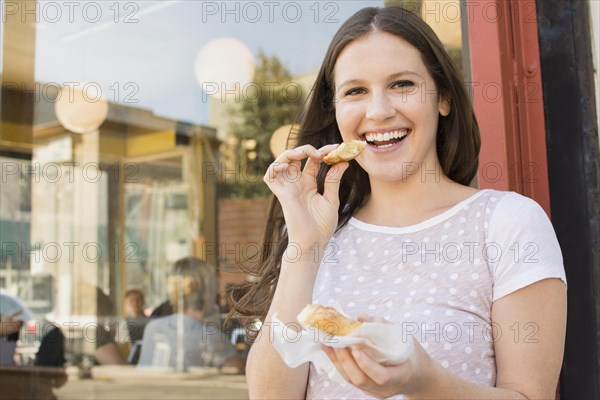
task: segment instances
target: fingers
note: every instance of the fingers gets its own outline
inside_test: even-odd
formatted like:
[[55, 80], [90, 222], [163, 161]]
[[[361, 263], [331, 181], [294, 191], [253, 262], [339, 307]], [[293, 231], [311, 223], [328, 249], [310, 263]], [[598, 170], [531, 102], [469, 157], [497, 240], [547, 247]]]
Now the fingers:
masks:
[[326, 145], [320, 148], [319, 151], [320, 152], [324, 155], [326, 155], [337, 148], [341, 144], [329, 144], [331, 145]]
[[328, 356], [336, 368], [345, 379], [356, 386], [364, 386], [373, 382], [379, 385], [385, 385], [389, 383], [391, 376], [390, 372], [386, 367], [372, 359], [369, 355], [359, 348], [333, 348], [322, 344], [321, 347]]
[[323, 154], [319, 153], [319, 157], [308, 157], [304, 168], [302, 172], [308, 175], [313, 178], [311, 179], [316, 179], [316, 177], [319, 171], [321, 165], [321, 161], [323, 157]]
[[317, 150], [318, 157], [309, 157], [302, 173], [306, 173], [314, 178], [316, 178], [321, 166], [323, 157], [333, 150], [339, 146], [339, 144], [333, 144], [327, 145], [322, 147]]
[[385, 385], [389, 383], [391, 377], [388, 369], [379, 363], [376, 362], [363, 351], [358, 349], [353, 349], [351, 353], [356, 364], [359, 370], [366, 375], [366, 377], [374, 382], [379, 385]]
[[318, 150], [311, 145], [306, 145], [300, 146], [296, 148], [284, 151], [274, 162], [274, 164], [281, 165], [289, 164], [295, 161], [301, 161], [307, 157], [311, 160], [315, 161], [319, 161], [327, 154], [332, 151], [340, 145], [338, 144], [330, 144], [332, 145], [327, 145], [320, 148]]
[[287, 163], [295, 161], [300, 161], [308, 157], [317, 158], [322, 158], [323, 155], [316, 149], [310, 145], [305, 145], [292, 149], [284, 151], [275, 161], [277, 163]]
[[328, 346], [321, 344], [321, 348], [326, 354], [334, 365], [338, 371], [346, 381], [351, 382], [349, 375], [346, 373], [345, 369], [342, 364], [337, 358], [337, 354], [334, 349]]
[[[312, 145], [305, 145], [294, 149], [287, 150], [280, 154], [267, 170], [264, 177], [264, 181], [268, 184], [274, 180], [278, 176], [285, 173], [289, 174], [293, 173], [296, 174], [300, 172], [301, 161], [308, 157], [313, 158], [320, 159], [324, 156], [317, 151]], [[293, 168], [297, 171], [292, 172]]]
[[332, 144], [321, 147], [318, 150], [311, 145], [305, 145], [285, 151], [270, 165], [265, 174], [264, 179], [266, 183], [272, 182], [277, 175], [285, 173], [295, 175], [299, 173], [302, 160], [308, 158], [304, 170], [301, 172], [316, 178], [318, 174], [322, 159], [327, 154], [339, 146], [339, 144]]
[[347, 170], [349, 166], [349, 162], [341, 162], [331, 167], [327, 174], [325, 179], [324, 190], [323, 196], [330, 201], [338, 201], [339, 197], [339, 190], [343, 174]]
[[323, 346], [326, 353], [336, 368], [344, 378], [346, 380], [356, 386], [361, 387], [370, 383], [370, 379], [361, 369], [357, 364], [349, 348], [334, 348]]

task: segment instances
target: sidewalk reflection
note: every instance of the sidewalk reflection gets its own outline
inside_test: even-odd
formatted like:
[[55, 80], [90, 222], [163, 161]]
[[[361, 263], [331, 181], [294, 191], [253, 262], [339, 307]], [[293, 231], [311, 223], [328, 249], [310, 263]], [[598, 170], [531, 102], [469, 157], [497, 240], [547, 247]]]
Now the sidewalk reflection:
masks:
[[92, 369], [92, 379], [78, 380], [76, 368], [68, 368], [69, 381], [55, 392], [59, 400], [84, 400], [117, 399], [121, 400], [134, 399], [138, 400], [165, 399], [248, 399], [247, 387], [244, 376], [238, 375], [223, 375], [215, 368], [193, 368], [185, 373], [146, 368], [136, 368], [132, 366], [99, 366]]

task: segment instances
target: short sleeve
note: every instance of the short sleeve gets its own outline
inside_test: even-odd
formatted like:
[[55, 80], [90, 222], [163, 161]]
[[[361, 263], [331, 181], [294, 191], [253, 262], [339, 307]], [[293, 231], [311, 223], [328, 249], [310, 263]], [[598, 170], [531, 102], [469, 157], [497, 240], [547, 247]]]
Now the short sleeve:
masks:
[[566, 279], [561, 250], [551, 223], [541, 206], [531, 199], [510, 191], [499, 199], [497, 205], [490, 218], [486, 248], [496, 248], [495, 257], [490, 256], [488, 261], [492, 269], [493, 282], [493, 302], [517, 290], [541, 280], [548, 278], [559, 278], [566, 284]]

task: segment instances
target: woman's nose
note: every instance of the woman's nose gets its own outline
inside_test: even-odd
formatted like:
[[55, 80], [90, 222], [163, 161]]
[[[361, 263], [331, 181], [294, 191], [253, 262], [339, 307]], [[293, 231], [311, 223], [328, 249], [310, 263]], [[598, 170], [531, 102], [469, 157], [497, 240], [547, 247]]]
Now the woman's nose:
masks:
[[376, 121], [381, 121], [385, 120], [394, 116], [396, 111], [393, 105], [388, 96], [384, 94], [379, 94], [373, 93], [368, 105], [368, 109], [366, 113], [366, 118]]

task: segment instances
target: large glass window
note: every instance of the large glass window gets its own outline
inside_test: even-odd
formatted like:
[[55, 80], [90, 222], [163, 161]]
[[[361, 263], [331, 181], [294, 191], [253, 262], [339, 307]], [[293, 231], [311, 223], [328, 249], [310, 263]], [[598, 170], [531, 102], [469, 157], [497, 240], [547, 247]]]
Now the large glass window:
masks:
[[[32, 366], [51, 323], [65, 336], [64, 353], [68, 383], [52, 389], [61, 396], [76, 398], [93, 387], [99, 398], [120, 388], [141, 399], [153, 387], [141, 385], [138, 378], [166, 374], [186, 380], [192, 376], [202, 381], [202, 389], [173, 385], [170, 395], [196, 393], [211, 399], [210, 390], [221, 390], [221, 396], [238, 399], [247, 396], [242, 375], [224, 377], [215, 367], [218, 354], [206, 365], [184, 366], [163, 360], [178, 348], [189, 336], [154, 343], [153, 370], [136, 368], [141, 342], [130, 331], [145, 327], [152, 312], [174, 313], [168, 292], [176, 261], [192, 256], [213, 266], [217, 278], [214, 287], [218, 322], [227, 310], [225, 290], [248, 279], [238, 266], [252, 261], [261, 238], [268, 201], [262, 181], [264, 166], [280, 148], [310, 90], [330, 38], [345, 19], [364, 6], [383, 6], [383, 1], [306, 1], [258, 2], [234, 1], [2, 1], [0, 134], [0, 287], [5, 295], [21, 298], [32, 314], [23, 324], [13, 360], [20, 367]], [[440, 35], [457, 61], [462, 63], [459, 1], [394, 1], [421, 13]], [[144, 295], [140, 317], [129, 317], [131, 289]], [[249, 106], [259, 95], [256, 90], [270, 90], [260, 107]], [[113, 343], [118, 353], [101, 355], [98, 348]], [[131, 376], [111, 386], [104, 377]], [[235, 344], [236, 336], [226, 331], [224, 342]], [[178, 319], [178, 330], [186, 324]]]

